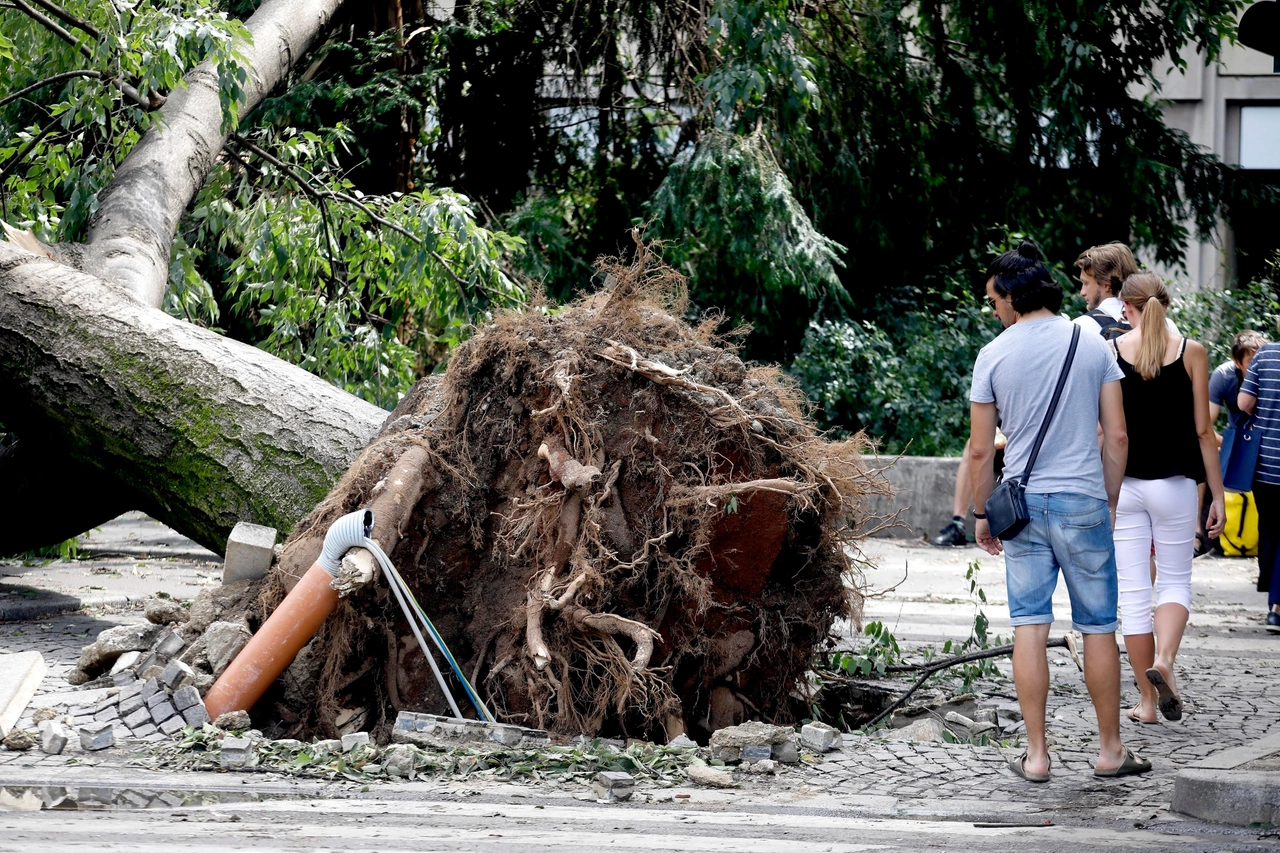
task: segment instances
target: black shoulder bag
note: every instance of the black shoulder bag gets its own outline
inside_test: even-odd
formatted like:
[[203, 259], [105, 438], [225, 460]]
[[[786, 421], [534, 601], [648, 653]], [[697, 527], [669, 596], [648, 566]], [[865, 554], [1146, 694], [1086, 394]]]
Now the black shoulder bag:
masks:
[[1002, 479], [985, 502], [985, 512], [992, 537], [1003, 540], [1014, 539], [1031, 521], [1025, 498], [1025, 487], [1058, 404], [1076, 351], [1080, 334], [1080, 325], [1074, 325], [1068, 352], [1060, 373], [1052, 399], [1035, 441], [1026, 467], [1020, 477]]

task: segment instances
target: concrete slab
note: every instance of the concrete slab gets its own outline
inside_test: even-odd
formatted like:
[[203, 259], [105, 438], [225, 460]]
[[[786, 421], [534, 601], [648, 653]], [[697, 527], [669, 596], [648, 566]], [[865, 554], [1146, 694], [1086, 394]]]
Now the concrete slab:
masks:
[[1280, 733], [1267, 736], [1237, 747], [1214, 753], [1191, 765], [1194, 769], [1217, 770], [1233, 770], [1280, 752]]
[[5, 737], [19, 720], [39, 686], [46, 673], [46, 666], [42, 655], [34, 650], [15, 654], [0, 655], [0, 737]]

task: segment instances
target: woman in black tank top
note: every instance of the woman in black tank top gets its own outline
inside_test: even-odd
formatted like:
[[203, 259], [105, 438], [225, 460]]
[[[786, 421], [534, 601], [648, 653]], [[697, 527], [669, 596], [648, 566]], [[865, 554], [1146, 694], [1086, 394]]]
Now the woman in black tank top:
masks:
[[[1135, 329], [1114, 342], [1117, 360], [1124, 376], [1121, 382], [1129, 443], [1128, 457], [1116, 515], [1115, 540], [1122, 625], [1128, 655], [1142, 699], [1127, 715], [1136, 722], [1155, 723], [1160, 715], [1172, 720], [1180, 719], [1182, 708], [1173, 668], [1189, 614], [1191, 569], [1198, 514], [1198, 483], [1206, 482], [1213, 497], [1208, 520], [1209, 535], [1217, 535], [1225, 518], [1217, 445], [1208, 413], [1208, 360], [1204, 347], [1167, 329], [1166, 310], [1170, 301], [1167, 288], [1154, 273], [1138, 273], [1127, 277], [1120, 294], [1127, 318]], [[1155, 587], [1157, 602], [1153, 619], [1150, 556], [1153, 546], [1157, 565]]]

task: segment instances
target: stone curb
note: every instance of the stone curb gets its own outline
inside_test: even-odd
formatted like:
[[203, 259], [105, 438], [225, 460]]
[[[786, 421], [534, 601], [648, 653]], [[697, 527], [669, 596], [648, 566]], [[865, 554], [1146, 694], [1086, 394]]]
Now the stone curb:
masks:
[[1280, 773], [1259, 771], [1219, 770], [1184, 768], [1176, 777], [1172, 809], [1177, 812], [1211, 822], [1240, 826], [1255, 824], [1270, 825], [1280, 818]]
[[53, 600], [32, 599], [16, 603], [0, 605], [0, 623], [33, 621], [45, 617], [77, 612], [87, 608], [128, 605], [132, 601], [129, 597], [117, 595], [113, 596], [75, 597], [59, 593], [48, 593]]

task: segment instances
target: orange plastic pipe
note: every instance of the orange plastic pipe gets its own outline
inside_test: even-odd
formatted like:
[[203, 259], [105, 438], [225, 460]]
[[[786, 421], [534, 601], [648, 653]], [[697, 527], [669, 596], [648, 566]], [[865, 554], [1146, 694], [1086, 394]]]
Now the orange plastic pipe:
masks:
[[226, 712], [251, 709], [312, 637], [337, 606], [338, 594], [329, 586], [333, 576], [317, 561], [308, 571], [213, 685], [204, 698], [206, 710], [211, 720]]

